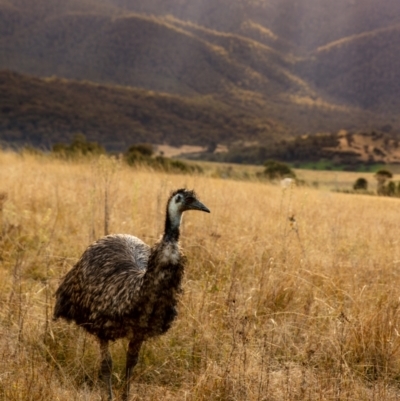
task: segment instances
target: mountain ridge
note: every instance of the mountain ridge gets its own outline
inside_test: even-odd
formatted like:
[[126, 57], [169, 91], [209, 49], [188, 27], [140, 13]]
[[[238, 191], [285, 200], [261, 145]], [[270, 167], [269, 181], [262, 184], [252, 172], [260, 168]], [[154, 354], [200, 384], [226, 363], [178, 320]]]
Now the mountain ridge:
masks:
[[26, 142], [38, 146], [48, 147], [57, 142], [69, 142], [75, 133], [83, 133], [90, 140], [99, 142], [110, 150], [122, 151], [132, 144], [137, 142], [166, 143], [178, 145], [183, 143], [206, 146], [216, 140], [227, 143], [232, 141], [252, 139], [268, 141], [267, 133], [271, 131], [280, 133], [285, 137], [285, 131], [279, 123], [267, 118], [257, 118], [252, 114], [237, 110], [207, 96], [203, 97], [189, 98], [166, 93], [162, 94], [142, 89], [111, 85], [106, 85], [55, 78], [36, 78], [9, 71], [0, 71], [0, 93], [4, 94], [0, 99], [0, 141], [22, 145]]
[[[90, 81], [107, 87], [108, 96], [113, 97], [111, 85], [138, 88], [155, 93], [161, 98], [167, 93], [184, 99], [185, 109], [198, 97], [201, 104], [207, 97], [213, 110], [224, 109], [224, 118], [244, 113], [247, 119], [254, 119], [250, 133], [260, 121], [275, 121], [276, 131], [263, 128], [258, 140], [266, 141], [278, 135], [291, 136], [337, 131], [341, 129], [369, 131], [390, 124], [393, 135], [400, 135], [400, 118], [397, 111], [400, 106], [400, 29], [400, 7], [394, 0], [353, 2], [349, 0], [339, 0], [333, 4], [317, 0], [269, 0], [264, 2], [251, 0], [206, 0], [202, 2], [185, 0], [80, 0], [65, 0], [62, 4], [49, 0], [0, 0], [0, 66], [0, 70], [10, 70], [26, 75], [19, 79], [29, 81], [35, 76], [44, 78], [53, 76], [69, 80], [65, 86], [58, 86], [59, 96], [68, 96], [68, 86], [76, 87], [78, 81]], [[91, 132], [92, 124], [85, 118], [80, 130]], [[98, 99], [87, 99], [99, 106]], [[1, 99], [7, 110], [7, 99]], [[0, 119], [9, 119], [0, 112]], [[49, 81], [41, 81], [45, 87]], [[132, 143], [140, 139], [133, 137]]]

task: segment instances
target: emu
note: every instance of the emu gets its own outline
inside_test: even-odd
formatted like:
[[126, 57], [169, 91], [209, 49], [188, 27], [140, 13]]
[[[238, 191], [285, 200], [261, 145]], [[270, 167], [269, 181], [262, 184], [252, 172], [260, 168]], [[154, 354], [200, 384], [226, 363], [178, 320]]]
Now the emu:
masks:
[[182, 291], [181, 286], [186, 260], [180, 249], [179, 242], [180, 228], [182, 213], [189, 210], [196, 210], [210, 213], [209, 209], [199, 201], [194, 191], [183, 189], [179, 189], [171, 193], [167, 203], [164, 234], [151, 248], [137, 237], [123, 234], [108, 235], [91, 244], [84, 252], [79, 260], [65, 276], [56, 292], [56, 302], [54, 312], [54, 319], [62, 318], [68, 321], [73, 321], [99, 339], [101, 362], [99, 375], [107, 392], [108, 399], [113, 400], [111, 380], [112, 368], [112, 360], [108, 342], [127, 337], [129, 341], [126, 359], [125, 386], [123, 393], [123, 400], [127, 400], [129, 396], [132, 370], [137, 363], [140, 349], [143, 341], [165, 333], [170, 327], [177, 314], [176, 308], [179, 296]]

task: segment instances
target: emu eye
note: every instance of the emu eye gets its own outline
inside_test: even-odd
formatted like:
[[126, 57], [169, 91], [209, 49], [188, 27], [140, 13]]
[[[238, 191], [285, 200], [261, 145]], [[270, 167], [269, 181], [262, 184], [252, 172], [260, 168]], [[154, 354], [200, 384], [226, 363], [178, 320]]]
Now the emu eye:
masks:
[[189, 203], [191, 203], [195, 201], [195, 198], [191, 196], [190, 196], [186, 198], [186, 202]]

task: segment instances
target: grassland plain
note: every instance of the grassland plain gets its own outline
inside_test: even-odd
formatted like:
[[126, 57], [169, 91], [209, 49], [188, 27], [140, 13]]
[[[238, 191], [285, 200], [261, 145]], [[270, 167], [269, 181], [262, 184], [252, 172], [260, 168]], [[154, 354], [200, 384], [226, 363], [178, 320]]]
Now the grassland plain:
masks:
[[[99, 400], [100, 396], [97, 374], [99, 358], [96, 340], [73, 324], [51, 321], [53, 295], [61, 277], [69, 270], [89, 243], [107, 231], [131, 233], [153, 244], [163, 229], [165, 202], [171, 189], [183, 186], [195, 188], [211, 211], [211, 215], [187, 214], [183, 223], [182, 245], [189, 260], [178, 319], [167, 335], [146, 343], [136, 369], [132, 400], [258, 400], [398, 400], [400, 395], [400, 282], [399, 201], [395, 199], [341, 194], [305, 187], [286, 189], [264, 183], [226, 180], [203, 176], [168, 175], [143, 168], [133, 169], [105, 157], [89, 162], [68, 162], [37, 156], [1, 152], [0, 157], [0, 250], [0, 399], [9, 401], [32, 400]], [[111, 348], [115, 364], [114, 386], [118, 395], [121, 389], [126, 343], [118, 340]]]

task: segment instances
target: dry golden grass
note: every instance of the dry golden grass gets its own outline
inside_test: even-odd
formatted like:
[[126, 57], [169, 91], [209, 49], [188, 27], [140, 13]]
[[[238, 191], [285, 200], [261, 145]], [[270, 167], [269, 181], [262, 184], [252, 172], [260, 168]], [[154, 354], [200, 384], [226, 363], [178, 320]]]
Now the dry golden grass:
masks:
[[[183, 186], [195, 188], [204, 202], [211, 210], [211, 214], [187, 213], [183, 225], [182, 244], [189, 259], [178, 320], [166, 335], [146, 343], [135, 371], [132, 400], [241, 400], [251, 401], [316, 400], [396, 400], [400, 398], [400, 284], [399, 201], [395, 199], [337, 194], [305, 187], [285, 189], [261, 183], [224, 180], [201, 176], [177, 176], [132, 169], [105, 158], [90, 162], [65, 162], [27, 155], [0, 153], [0, 189], [1, 195], [0, 228], [0, 399], [9, 401], [32, 400], [100, 400], [100, 394], [97, 376], [98, 348], [94, 338], [72, 324], [51, 321], [53, 295], [61, 277], [69, 270], [88, 244], [105, 232], [104, 193], [108, 193], [109, 208], [108, 231], [134, 234], [152, 244], [162, 232], [165, 202], [171, 189]], [[111, 347], [115, 364], [114, 387], [119, 395], [123, 376], [126, 341], [118, 341]]]

